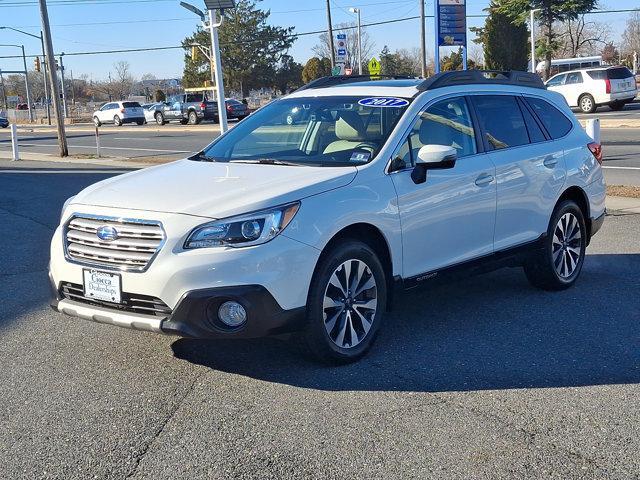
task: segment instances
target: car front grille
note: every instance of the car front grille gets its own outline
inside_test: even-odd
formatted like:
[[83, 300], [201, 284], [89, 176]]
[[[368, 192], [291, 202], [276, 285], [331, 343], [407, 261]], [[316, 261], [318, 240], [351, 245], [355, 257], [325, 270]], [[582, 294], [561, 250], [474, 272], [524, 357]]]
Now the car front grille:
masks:
[[[78, 263], [93, 266], [98, 266], [121, 270], [145, 271], [164, 242], [165, 235], [160, 223], [153, 221], [125, 219], [106, 217], [75, 215], [68, 221], [65, 231], [65, 251], [67, 258]], [[98, 237], [98, 231], [104, 227], [110, 227], [116, 231], [116, 238], [111, 240], [104, 240]]]
[[169, 317], [173, 310], [158, 298], [140, 294], [122, 293], [122, 303], [113, 303], [84, 297], [84, 290], [82, 285], [66, 282], [62, 282], [59, 292], [61, 297], [69, 300], [96, 306], [147, 315], [153, 315], [159, 317]]

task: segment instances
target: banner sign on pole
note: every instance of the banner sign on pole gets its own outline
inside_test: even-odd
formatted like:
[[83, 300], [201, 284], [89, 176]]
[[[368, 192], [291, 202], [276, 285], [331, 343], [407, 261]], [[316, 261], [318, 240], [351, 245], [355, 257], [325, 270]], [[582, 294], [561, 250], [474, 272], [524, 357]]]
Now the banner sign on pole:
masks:
[[467, 44], [466, 29], [466, 4], [465, 0], [438, 0], [437, 25], [437, 36], [438, 46], [461, 46], [465, 48]]

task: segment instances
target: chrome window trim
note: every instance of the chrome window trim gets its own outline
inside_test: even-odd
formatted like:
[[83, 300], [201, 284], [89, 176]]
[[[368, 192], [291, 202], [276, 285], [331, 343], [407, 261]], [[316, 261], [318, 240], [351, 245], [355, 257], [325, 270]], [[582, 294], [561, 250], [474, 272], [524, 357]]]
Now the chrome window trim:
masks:
[[[78, 265], [90, 267], [102, 270], [122, 272], [129, 272], [142, 273], [148, 270], [148, 269], [160, 252], [166, 242], [167, 238], [162, 222], [155, 220], [150, 220], [122, 217], [115, 217], [103, 215], [96, 215], [77, 212], [73, 212], [65, 222], [62, 234], [63, 250], [66, 261]], [[83, 218], [91, 220], [102, 220], [116, 222], [123, 222], [158, 226], [162, 233], [162, 238], [156, 250], [144, 267], [108, 265], [79, 260], [72, 258], [68, 252], [67, 245], [67, 234], [69, 230], [69, 223], [76, 218]]]

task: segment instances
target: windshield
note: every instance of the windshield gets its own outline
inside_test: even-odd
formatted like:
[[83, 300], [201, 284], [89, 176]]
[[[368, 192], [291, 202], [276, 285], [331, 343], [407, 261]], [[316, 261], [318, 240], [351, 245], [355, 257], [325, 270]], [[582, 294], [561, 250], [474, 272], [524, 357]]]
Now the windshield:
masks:
[[410, 102], [406, 99], [383, 97], [343, 96], [308, 98], [289, 98], [276, 101], [262, 108], [238, 124], [225, 135], [217, 140], [192, 159], [199, 160], [276, 163], [277, 161], [304, 165], [338, 166], [363, 164], [372, 160], [378, 153]]

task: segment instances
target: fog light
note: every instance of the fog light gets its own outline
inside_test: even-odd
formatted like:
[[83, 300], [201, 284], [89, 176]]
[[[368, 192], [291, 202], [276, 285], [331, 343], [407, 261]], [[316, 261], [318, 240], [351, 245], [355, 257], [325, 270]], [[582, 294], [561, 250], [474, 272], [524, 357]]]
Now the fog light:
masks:
[[245, 308], [237, 302], [233, 301], [227, 301], [220, 306], [218, 310], [218, 318], [226, 325], [233, 328], [238, 327], [246, 322], [247, 316]]

